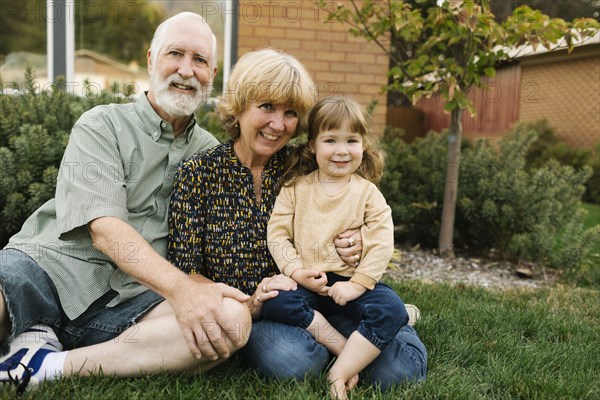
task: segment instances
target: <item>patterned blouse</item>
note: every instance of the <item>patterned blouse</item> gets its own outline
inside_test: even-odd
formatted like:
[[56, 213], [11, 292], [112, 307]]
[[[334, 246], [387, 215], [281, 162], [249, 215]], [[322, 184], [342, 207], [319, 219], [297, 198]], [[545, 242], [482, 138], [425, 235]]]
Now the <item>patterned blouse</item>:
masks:
[[289, 150], [287, 146], [274, 155], [264, 168], [263, 173], [261, 202], [257, 204], [251, 170], [239, 161], [233, 149], [233, 140], [196, 154], [181, 163], [175, 178], [174, 190], [170, 204], [168, 260], [183, 271], [190, 274], [200, 274], [216, 282], [222, 282], [251, 295], [262, 278], [280, 273], [267, 248], [267, 225], [279, 188], [279, 182]]

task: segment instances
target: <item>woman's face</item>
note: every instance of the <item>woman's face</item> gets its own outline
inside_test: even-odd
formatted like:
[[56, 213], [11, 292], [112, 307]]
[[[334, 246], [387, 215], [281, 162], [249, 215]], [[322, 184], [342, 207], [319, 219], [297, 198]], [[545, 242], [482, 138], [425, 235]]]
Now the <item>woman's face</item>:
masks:
[[247, 161], [265, 163], [291, 139], [295, 134], [298, 123], [298, 112], [287, 104], [277, 104], [266, 102], [251, 103], [246, 111], [241, 114], [238, 118], [241, 133], [236, 151], [238, 152], [238, 157], [243, 161]]

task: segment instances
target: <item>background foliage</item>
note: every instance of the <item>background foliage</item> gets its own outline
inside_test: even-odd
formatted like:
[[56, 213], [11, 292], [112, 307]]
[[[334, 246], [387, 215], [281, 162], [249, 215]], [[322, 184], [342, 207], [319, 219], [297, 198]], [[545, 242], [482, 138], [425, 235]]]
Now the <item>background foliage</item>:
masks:
[[[25, 84], [19, 86], [21, 91], [16, 94], [0, 94], [0, 221], [0, 248], [5, 245], [10, 237], [18, 231], [27, 217], [46, 201], [54, 196], [59, 165], [73, 125], [83, 112], [99, 104], [130, 102], [132, 94], [131, 89], [126, 87], [124, 93], [118, 91], [119, 86], [115, 85], [112, 90], [98, 93], [95, 86], [85, 92], [82, 97], [60, 91], [54, 88], [50, 91], [40, 91], [36, 85], [32, 69], [25, 71]], [[198, 124], [214, 134], [221, 141], [227, 140], [228, 136], [223, 130], [219, 119], [212, 104], [207, 104], [197, 112]]]
[[[155, 29], [165, 16], [163, 8], [156, 3], [143, 0], [104, 0], [100, 3], [96, 0], [76, 0], [75, 5], [75, 49], [85, 48], [92, 49], [126, 62], [134, 60], [141, 65], [146, 66], [146, 53]], [[47, 12], [46, 0], [3, 1], [2, 8], [2, 22], [0, 26], [0, 56], [17, 51], [28, 51], [42, 54], [46, 53], [46, 34]]]
[[0, 246], [4, 246], [10, 237], [19, 230], [25, 219], [43, 203], [54, 196], [59, 164], [66, 146], [71, 128], [82, 113], [98, 104], [128, 101], [127, 93], [88, 91], [85, 97], [75, 96], [56, 89], [44, 92], [40, 92], [34, 81], [32, 70], [27, 70], [25, 74], [26, 83], [22, 87], [22, 92], [14, 95], [0, 94], [0, 221]]
[[[584, 185], [593, 172], [588, 163], [575, 168], [551, 158], [536, 157], [527, 162], [529, 151], [537, 141], [538, 133], [529, 125], [520, 125], [496, 147], [483, 139], [470, 146], [463, 143], [462, 160], [460, 167], [455, 231], [457, 248], [465, 252], [489, 255], [494, 252], [502, 258], [514, 261], [535, 260], [557, 268], [578, 268], [586, 261], [600, 241], [600, 226], [583, 229], [586, 213], [581, 206], [581, 199], [585, 189]], [[382, 145], [387, 155], [386, 171], [381, 184], [381, 189], [393, 210], [395, 224], [402, 226], [402, 239], [412, 244], [435, 247], [440, 219], [444, 182], [447, 171], [445, 161], [447, 139], [445, 134], [432, 133], [409, 144], [402, 142], [397, 131], [389, 130], [383, 138]]]

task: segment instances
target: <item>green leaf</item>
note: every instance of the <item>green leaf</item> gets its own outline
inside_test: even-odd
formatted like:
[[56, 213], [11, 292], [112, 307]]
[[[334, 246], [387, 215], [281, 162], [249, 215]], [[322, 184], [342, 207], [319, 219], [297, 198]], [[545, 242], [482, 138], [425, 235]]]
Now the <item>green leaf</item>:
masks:
[[495, 77], [496, 73], [496, 72], [495, 68], [491, 67], [486, 67], [484, 70], [485, 75], [491, 78]]

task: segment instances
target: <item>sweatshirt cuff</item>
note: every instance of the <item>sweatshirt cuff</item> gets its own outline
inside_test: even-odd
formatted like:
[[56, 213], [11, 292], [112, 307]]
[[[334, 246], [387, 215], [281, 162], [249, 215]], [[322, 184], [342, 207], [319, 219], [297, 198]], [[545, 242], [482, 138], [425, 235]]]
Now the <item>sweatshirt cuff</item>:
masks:
[[294, 272], [299, 269], [302, 269], [303, 267], [301, 263], [288, 263], [281, 271], [282, 273], [290, 278], [293, 273]]
[[370, 277], [366, 275], [364, 275], [360, 273], [355, 272], [353, 276], [351, 277], [350, 281], [356, 283], [357, 283], [363, 286], [369, 290], [372, 290], [375, 286], [377, 282], [377, 281]]

